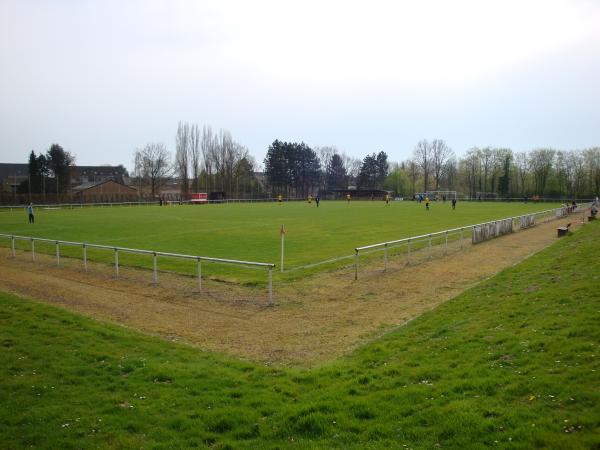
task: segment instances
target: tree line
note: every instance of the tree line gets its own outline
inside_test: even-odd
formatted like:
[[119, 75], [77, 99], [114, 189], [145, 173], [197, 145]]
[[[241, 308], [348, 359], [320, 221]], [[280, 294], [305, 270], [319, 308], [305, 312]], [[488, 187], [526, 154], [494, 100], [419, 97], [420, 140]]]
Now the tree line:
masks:
[[163, 143], [150, 143], [134, 151], [134, 168], [133, 175], [140, 185], [147, 188], [152, 197], [158, 195], [161, 187], [167, 179], [174, 179], [178, 181], [181, 195], [185, 197], [191, 192], [205, 191], [210, 192], [225, 192], [238, 198], [261, 195], [261, 186], [255, 176], [256, 163], [246, 147], [234, 140], [230, 132], [224, 129], [215, 132], [210, 126], [204, 125], [201, 130], [199, 125], [185, 122], [179, 122], [175, 136], [175, 151], [174, 158]]
[[384, 150], [368, 154], [362, 159], [353, 158], [333, 147], [311, 147], [303, 142], [286, 142], [277, 139], [268, 147], [262, 174], [257, 173], [257, 165], [247, 148], [235, 141], [227, 130], [213, 131], [211, 127], [180, 123], [176, 133], [174, 162], [163, 144], [150, 144], [135, 152], [135, 174], [150, 184], [152, 193], [156, 193], [161, 179], [171, 175], [179, 179], [182, 194], [192, 191], [222, 191], [239, 198], [269, 195], [304, 197], [308, 195], [351, 189], [388, 190], [401, 197], [410, 197], [416, 193], [443, 190], [455, 191], [472, 198], [483, 195], [505, 198], [530, 197], [579, 198], [595, 196], [600, 190], [600, 147], [569, 151], [540, 148], [525, 152], [516, 152], [508, 148], [474, 147], [459, 158], [443, 139], [423, 140], [416, 143], [410, 158], [401, 162], [390, 163]]
[[413, 158], [395, 166], [391, 177], [387, 181], [387, 185], [400, 194], [407, 194], [432, 190], [454, 190], [472, 198], [488, 194], [502, 198], [519, 198], [536, 196], [558, 198], [583, 198], [596, 196], [600, 189], [600, 147], [581, 150], [564, 151], [545, 148], [534, 149], [528, 152], [515, 152], [508, 148], [480, 147], [471, 148], [463, 157], [457, 158], [443, 141], [436, 140], [429, 142], [425, 140], [418, 143], [413, 152]]
[[[402, 197], [411, 197], [416, 193], [438, 190], [452, 190], [472, 198], [483, 195], [504, 198], [519, 198], [535, 196], [557, 198], [588, 198], [600, 193], [600, 147], [566, 151], [540, 147], [527, 152], [516, 152], [508, 148], [473, 147], [459, 158], [443, 139], [423, 140], [416, 143], [410, 158], [400, 162], [390, 163], [384, 150], [368, 154], [362, 159], [353, 158], [331, 146], [312, 148], [304, 142], [286, 142], [277, 139], [268, 147], [262, 174], [248, 149], [234, 139], [227, 129], [214, 130], [209, 126], [180, 122], [175, 133], [173, 156], [162, 143], [150, 143], [134, 151], [133, 183], [140, 188], [140, 194], [158, 195], [166, 180], [174, 181], [183, 197], [192, 192], [224, 192], [228, 197], [247, 198], [282, 195], [290, 198], [350, 189], [386, 190]], [[52, 144], [45, 153], [32, 151], [29, 157], [29, 179], [19, 187], [19, 192], [44, 193], [66, 193], [71, 188], [70, 169], [76, 158], [57, 144]]]
[[361, 161], [353, 159], [331, 147], [318, 148], [314, 150], [304, 143], [286, 142], [275, 140], [269, 147], [264, 162], [265, 167], [264, 174], [272, 195], [285, 195], [289, 197], [305, 197], [309, 194], [317, 194], [328, 191], [347, 190], [349, 185], [353, 185], [359, 189], [382, 189], [388, 173], [389, 166], [386, 153], [382, 151], [368, 155]]
[[70, 168], [75, 162], [75, 157], [70, 153], [66, 151], [58, 144], [52, 144], [45, 154], [41, 152], [37, 154], [32, 150], [29, 156], [28, 165], [28, 180], [22, 182], [17, 189], [18, 193], [28, 193], [43, 194], [47, 193], [62, 194], [68, 192], [71, 186], [71, 175]]

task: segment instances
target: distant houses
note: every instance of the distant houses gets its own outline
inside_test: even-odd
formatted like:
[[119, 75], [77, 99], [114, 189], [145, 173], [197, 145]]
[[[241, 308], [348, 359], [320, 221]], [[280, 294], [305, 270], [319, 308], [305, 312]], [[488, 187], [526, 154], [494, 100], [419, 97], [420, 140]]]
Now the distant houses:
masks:
[[16, 193], [19, 185], [28, 179], [29, 175], [29, 168], [27, 164], [0, 163], [0, 192]]
[[0, 163], [0, 203], [7, 204], [22, 204], [31, 201], [35, 203], [66, 203], [112, 202], [135, 201], [139, 199], [139, 193], [135, 186], [127, 185], [130, 181], [127, 170], [122, 166], [70, 166], [70, 187], [68, 192], [59, 194], [54, 193], [50, 185], [55, 186], [53, 177], [46, 177], [46, 183], [43, 193], [35, 192], [30, 192], [29, 177], [29, 164]]
[[81, 184], [72, 188], [73, 198], [75, 202], [86, 203], [104, 201], [120, 202], [135, 201], [138, 196], [137, 189], [110, 179], [102, 181], [94, 182], [94, 181]]
[[71, 182], [72, 188], [87, 183], [97, 183], [110, 180], [124, 185], [124, 181], [128, 176], [127, 170], [121, 165], [117, 166], [73, 166], [70, 168]]

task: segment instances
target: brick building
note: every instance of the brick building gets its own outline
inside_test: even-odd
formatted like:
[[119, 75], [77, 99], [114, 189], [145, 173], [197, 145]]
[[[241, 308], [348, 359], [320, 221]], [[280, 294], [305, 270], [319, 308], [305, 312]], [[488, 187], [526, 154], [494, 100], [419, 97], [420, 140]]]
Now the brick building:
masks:
[[85, 183], [72, 188], [73, 200], [77, 202], [87, 203], [92, 202], [119, 202], [136, 201], [138, 198], [138, 191], [134, 188], [112, 180]]

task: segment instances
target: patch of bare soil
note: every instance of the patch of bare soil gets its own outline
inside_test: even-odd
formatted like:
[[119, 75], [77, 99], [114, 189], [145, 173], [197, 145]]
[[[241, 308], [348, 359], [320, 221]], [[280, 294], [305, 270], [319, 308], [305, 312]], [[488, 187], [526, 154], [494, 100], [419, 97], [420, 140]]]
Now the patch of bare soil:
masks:
[[361, 268], [359, 280], [355, 282], [353, 267], [327, 272], [285, 285], [275, 284], [275, 305], [268, 308], [264, 289], [248, 295], [248, 288], [216, 282], [207, 282], [200, 293], [193, 278], [161, 272], [158, 286], [151, 283], [151, 272], [122, 268], [116, 280], [109, 266], [93, 265], [84, 273], [80, 261], [63, 258], [59, 268], [51, 257], [38, 255], [34, 264], [29, 253], [19, 253], [12, 259], [9, 249], [0, 248], [0, 289], [62, 307], [92, 317], [117, 323], [172, 340], [179, 340], [209, 350], [222, 352], [268, 364], [314, 365], [343, 355], [360, 345], [401, 325], [457, 295], [477, 283], [537, 252], [556, 240], [556, 227], [573, 221], [572, 230], [580, 226], [574, 218], [565, 218], [479, 244], [458, 249], [458, 242], [451, 245], [445, 257], [440, 247], [430, 258], [422, 250], [419, 264], [414, 264], [419, 255], [413, 255], [409, 267], [401, 256], [390, 261], [384, 274], [376, 261]]

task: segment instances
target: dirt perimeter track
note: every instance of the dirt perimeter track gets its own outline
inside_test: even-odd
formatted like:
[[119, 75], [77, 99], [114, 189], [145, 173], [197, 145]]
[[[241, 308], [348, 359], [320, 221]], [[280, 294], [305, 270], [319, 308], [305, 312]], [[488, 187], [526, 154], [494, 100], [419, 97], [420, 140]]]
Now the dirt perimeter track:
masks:
[[210, 350], [226, 352], [242, 358], [273, 364], [312, 365], [335, 358], [380, 335], [404, 324], [477, 283], [537, 252], [555, 241], [557, 227], [572, 221], [571, 229], [578, 228], [580, 217], [572, 216], [476, 245], [467, 245], [464, 250], [451, 251], [450, 255], [407, 267], [399, 262], [384, 274], [379, 270], [369, 269], [355, 282], [351, 268], [321, 274], [284, 286], [276, 285], [276, 305], [269, 308], [258, 302], [227, 301], [210, 294], [194, 292], [189, 288], [190, 280], [186, 280], [187, 289], [176, 289], [177, 283], [171, 282], [156, 286], [130, 278], [116, 280], [105, 273], [93, 271], [86, 273], [74, 267], [54, 267], [48, 263], [33, 263], [22, 254], [13, 259], [6, 248], [0, 249], [0, 289], [36, 299], [102, 320], [114, 322], [168, 339], [179, 340]]

